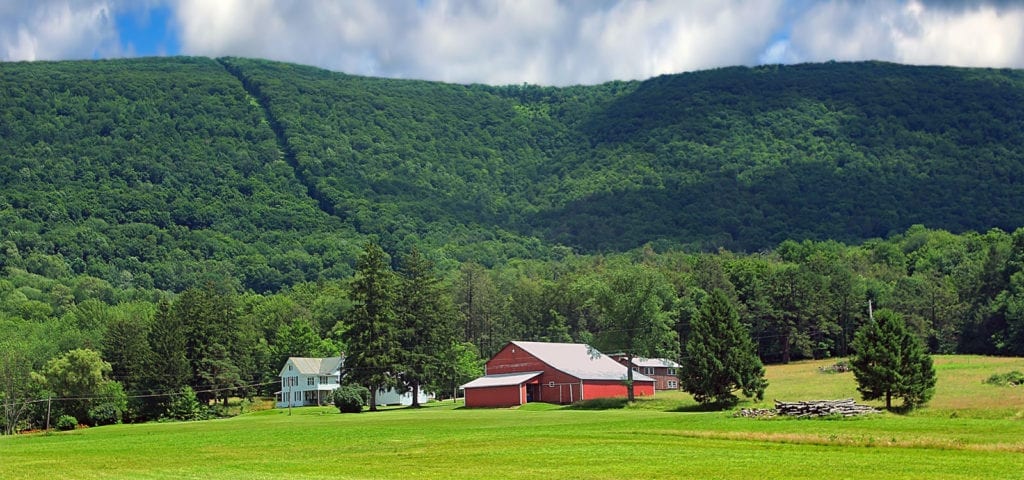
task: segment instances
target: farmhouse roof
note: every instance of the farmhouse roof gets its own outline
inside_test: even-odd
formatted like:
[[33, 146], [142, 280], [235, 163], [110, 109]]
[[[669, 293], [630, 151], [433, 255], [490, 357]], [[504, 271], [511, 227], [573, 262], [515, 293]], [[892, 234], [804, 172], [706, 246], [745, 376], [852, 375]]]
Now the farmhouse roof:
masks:
[[[628, 368], [590, 346], [585, 344], [533, 342], [513, 341], [512, 343], [552, 367], [582, 380], [621, 380], [627, 378]], [[654, 382], [653, 378], [634, 372], [633, 381], [645, 381]]]
[[491, 375], [483, 376], [461, 386], [460, 388], [471, 388], [490, 387], [518, 385], [530, 380], [542, 374], [542, 371], [528, 372]]
[[679, 364], [669, 359], [661, 358], [649, 358], [635, 357], [632, 362], [636, 367], [657, 367], [680, 368]]
[[300, 374], [309, 375], [331, 375], [336, 373], [340, 369], [342, 362], [342, 357], [311, 358], [309, 357], [289, 357], [288, 361], [292, 363]]

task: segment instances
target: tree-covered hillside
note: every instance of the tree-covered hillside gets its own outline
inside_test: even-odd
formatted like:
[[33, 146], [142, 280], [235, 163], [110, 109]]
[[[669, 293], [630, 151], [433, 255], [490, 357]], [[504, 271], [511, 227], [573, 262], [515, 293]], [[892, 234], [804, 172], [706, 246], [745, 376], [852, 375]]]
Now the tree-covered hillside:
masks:
[[19, 267], [57, 279], [64, 273], [86, 274], [102, 278], [122, 288], [155, 288], [178, 291], [199, 283], [207, 274], [237, 278], [256, 291], [277, 290], [283, 285], [325, 277], [337, 278], [351, 273], [351, 263], [359, 249], [356, 233], [318, 208], [286, 164], [260, 107], [217, 62], [202, 57], [81, 62], [0, 64], [0, 178], [0, 242], [4, 265]]
[[915, 223], [959, 231], [1018, 227], [1024, 214], [1024, 111], [1024, 72], [906, 66], [878, 63], [828, 64], [725, 69], [653, 78], [573, 125], [580, 141], [562, 146], [556, 171], [546, 176], [552, 192], [562, 192], [561, 202], [530, 223], [548, 239], [590, 249], [619, 249], [658, 239], [755, 251], [788, 238], [834, 239], [854, 242], [893, 234]]
[[109, 61], [0, 64], [0, 239], [6, 264], [44, 274], [87, 274], [121, 286], [179, 291], [208, 277], [228, 275], [254, 291], [272, 291], [303, 281], [348, 277], [364, 238], [375, 238], [390, 252], [419, 248], [449, 271], [467, 260], [493, 267], [513, 258], [559, 259], [570, 249], [582, 253], [625, 251], [642, 246], [758, 251], [792, 238], [852, 242], [899, 233], [915, 223], [957, 232], [995, 228], [1012, 231], [1024, 221], [1024, 72], [861, 63], [733, 68], [658, 77], [646, 81], [570, 87], [454, 85], [432, 82], [358, 77], [295, 65], [249, 59], [153, 58]]

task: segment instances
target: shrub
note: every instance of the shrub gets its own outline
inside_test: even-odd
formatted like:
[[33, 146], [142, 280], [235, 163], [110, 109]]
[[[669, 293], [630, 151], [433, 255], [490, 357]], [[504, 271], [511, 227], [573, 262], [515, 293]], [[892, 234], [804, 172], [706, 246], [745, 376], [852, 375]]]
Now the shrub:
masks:
[[202, 418], [203, 413], [199, 402], [193, 389], [189, 385], [182, 388], [179, 394], [173, 397], [168, 406], [166, 414], [168, 418], [179, 420], [198, 420]]
[[128, 402], [127, 396], [121, 384], [115, 381], [106, 381], [100, 387], [100, 392], [102, 399], [95, 405], [89, 409], [87, 413], [92, 425], [104, 425], [120, 423], [122, 422], [124, 412], [127, 410]]
[[364, 387], [357, 385], [342, 385], [331, 393], [330, 401], [339, 409], [340, 413], [360, 413], [364, 405], [368, 402], [369, 394], [369, 390]]
[[78, 424], [77, 420], [74, 416], [68, 415], [61, 415], [58, 419], [55, 426], [59, 430], [63, 431], [72, 430], [76, 428]]
[[1000, 386], [1017, 386], [1024, 385], [1024, 373], [1015, 370], [1004, 374], [995, 374], [989, 377], [984, 383]]

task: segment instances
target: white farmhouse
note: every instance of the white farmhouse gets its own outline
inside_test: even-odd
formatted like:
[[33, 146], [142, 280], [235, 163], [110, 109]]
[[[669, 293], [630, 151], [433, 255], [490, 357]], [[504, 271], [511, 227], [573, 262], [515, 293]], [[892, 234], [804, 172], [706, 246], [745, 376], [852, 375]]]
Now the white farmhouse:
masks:
[[[281, 388], [276, 406], [280, 408], [315, 405], [329, 405], [328, 396], [330, 392], [339, 387], [340, 370], [344, 361], [343, 357], [312, 358], [306, 357], [289, 357], [279, 374], [281, 381]], [[394, 388], [377, 392], [376, 401], [377, 405], [412, 405], [412, 393], [399, 394]], [[428, 401], [428, 396], [420, 389], [419, 403], [423, 404]]]

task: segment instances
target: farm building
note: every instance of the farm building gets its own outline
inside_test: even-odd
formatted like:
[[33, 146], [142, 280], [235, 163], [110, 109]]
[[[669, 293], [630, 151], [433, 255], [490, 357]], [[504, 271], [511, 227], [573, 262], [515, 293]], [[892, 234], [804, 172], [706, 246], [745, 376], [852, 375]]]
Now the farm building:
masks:
[[[629, 372], [625, 366], [585, 344], [527, 342], [513, 341], [504, 347], [486, 363], [484, 376], [462, 386], [467, 407], [502, 407], [519, 405], [530, 402], [542, 402], [564, 404], [590, 399], [627, 396], [627, 388], [624, 382]], [[634, 395], [639, 396], [649, 396], [654, 394], [654, 379], [639, 373], [634, 373]]]
[[[679, 383], [678, 370], [681, 366], [673, 360], [662, 358], [652, 358], [634, 357], [632, 361], [632, 367], [634, 372], [638, 372], [655, 379], [655, 390], [674, 390], [679, 388]], [[628, 356], [624, 354], [610, 354], [611, 357], [624, 365], [629, 364]]]
[[[339, 374], [344, 361], [343, 357], [310, 358], [306, 357], [289, 357], [279, 374], [281, 378], [281, 390], [278, 394], [277, 408], [285, 408], [290, 406], [329, 405], [328, 397], [330, 392], [339, 387]], [[400, 393], [393, 389], [377, 392], [376, 401], [377, 405], [412, 405], [412, 393]], [[419, 396], [419, 402], [425, 404], [428, 400], [427, 394], [421, 390]]]

